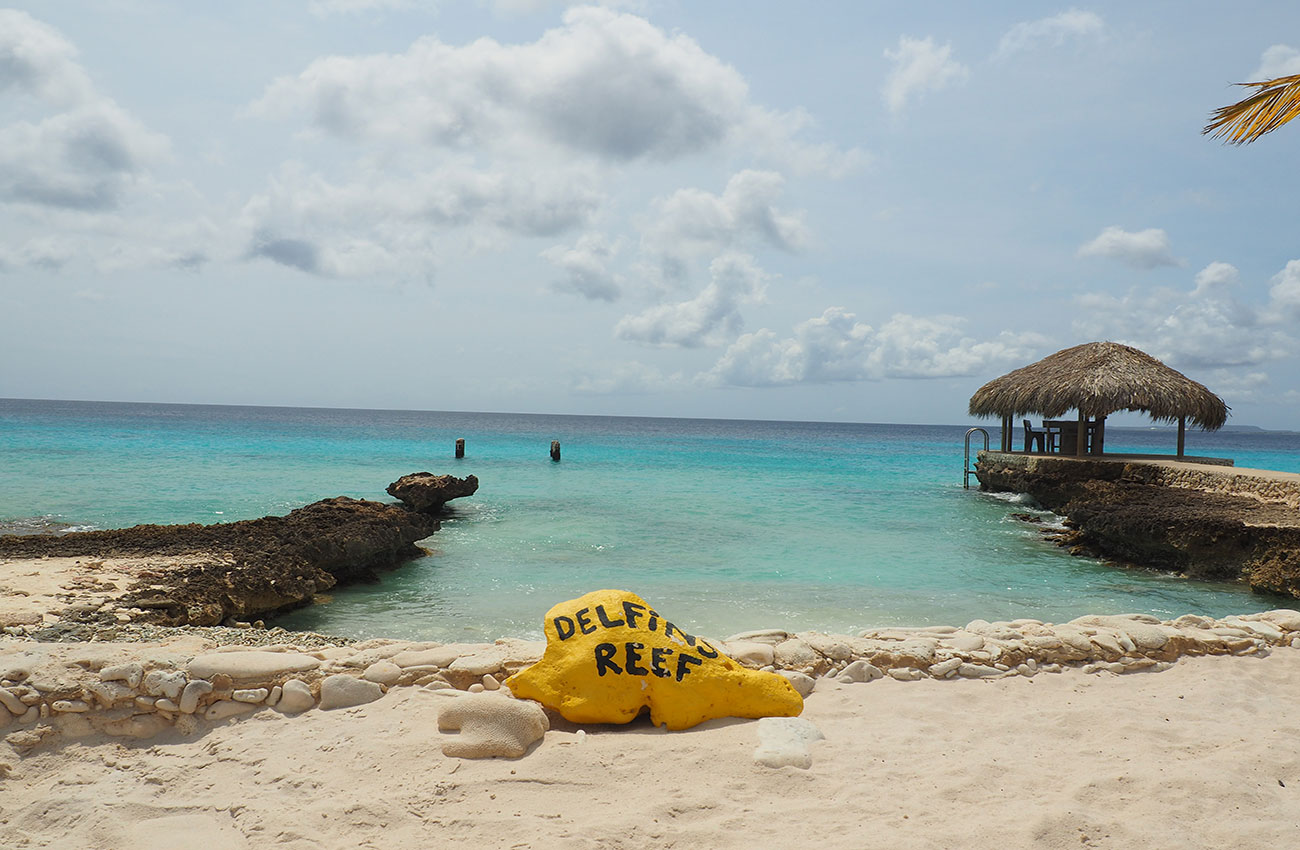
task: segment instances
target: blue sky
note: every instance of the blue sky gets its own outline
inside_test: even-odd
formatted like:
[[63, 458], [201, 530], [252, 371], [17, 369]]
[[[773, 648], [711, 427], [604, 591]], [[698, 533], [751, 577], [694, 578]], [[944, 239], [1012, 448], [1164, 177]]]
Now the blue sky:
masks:
[[44, 0], [0, 10], [0, 397], [945, 423], [966, 422], [965, 401], [982, 382], [1061, 348], [1099, 338], [1135, 344], [1219, 392], [1233, 409], [1232, 423], [1291, 429], [1300, 417], [1300, 244], [1295, 235], [1297, 125], [1236, 149], [1199, 135], [1209, 111], [1238, 97], [1231, 83], [1300, 71], [1300, 7], [1279, 3], [934, 4], [653, 2], [576, 6], [530, 0], [459, 2], [384, 0], [200, 4]]

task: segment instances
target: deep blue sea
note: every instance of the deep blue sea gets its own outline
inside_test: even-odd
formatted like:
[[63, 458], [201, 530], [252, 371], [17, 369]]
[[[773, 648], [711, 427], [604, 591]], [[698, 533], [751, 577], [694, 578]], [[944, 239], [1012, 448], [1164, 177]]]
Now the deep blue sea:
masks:
[[[453, 513], [424, 545], [431, 553], [369, 584], [334, 591], [331, 601], [282, 616], [277, 624], [350, 636], [469, 641], [541, 636], [541, 617], [551, 605], [590, 590], [609, 587], [634, 590], [687, 629], [715, 637], [754, 627], [847, 632], [873, 626], [945, 624], [1030, 617], [1059, 622], [1087, 613], [1149, 612], [1165, 619], [1190, 612], [1215, 616], [1279, 607], [1279, 600], [1253, 595], [1238, 585], [1197, 582], [1070, 556], [1009, 515], [1027, 508], [1016, 499], [962, 489], [963, 435], [969, 425], [929, 426], [0, 400], [0, 529], [120, 527], [138, 523], [224, 522], [283, 512], [321, 498], [340, 495], [391, 501], [383, 489], [402, 474], [417, 471], [479, 476], [478, 495], [452, 503]], [[1188, 453], [1236, 458], [1237, 465], [1300, 472], [1300, 435], [1250, 431], [1188, 434]], [[1173, 453], [1172, 431], [1108, 428], [1107, 451]], [[453, 459], [454, 440], [467, 440], [467, 458]], [[562, 441], [563, 461], [548, 458], [552, 439]]]

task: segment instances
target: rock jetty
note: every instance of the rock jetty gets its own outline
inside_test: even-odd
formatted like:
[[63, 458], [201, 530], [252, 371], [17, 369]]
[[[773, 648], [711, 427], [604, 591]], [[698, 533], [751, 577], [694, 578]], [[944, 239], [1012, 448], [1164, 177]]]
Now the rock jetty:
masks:
[[1196, 468], [1193, 464], [1044, 457], [981, 452], [975, 468], [983, 490], [1026, 493], [1044, 508], [1064, 516], [1067, 529], [1058, 542], [1077, 551], [1141, 566], [1176, 572], [1194, 578], [1246, 581], [1253, 590], [1300, 598], [1300, 477], [1219, 467]]
[[[341, 497], [322, 500], [281, 515], [223, 524], [143, 525], [122, 529], [50, 535], [0, 535], [0, 563], [8, 562], [7, 572], [46, 577], [48, 598], [42, 611], [35, 588], [12, 587], [8, 598], [0, 599], [0, 627], [55, 621], [64, 622], [149, 622], [167, 625], [214, 625], [226, 622], [246, 622], [262, 615], [310, 603], [315, 596], [339, 584], [372, 578], [376, 572], [423, 553], [415, 544], [438, 530], [439, 522], [428, 509], [433, 503], [432, 490], [415, 488], [408, 495], [413, 503], [398, 505]], [[452, 479], [438, 491], [438, 504], [476, 491], [477, 478], [455, 479], [421, 474], [401, 478], [388, 489], [409, 492], [398, 484], [414, 477]], [[31, 561], [30, 571], [16, 564]]]
[[413, 510], [434, 515], [441, 513], [446, 503], [451, 500], [472, 495], [477, 491], [479, 482], [476, 476], [472, 475], [460, 478], [449, 475], [437, 475], [427, 472], [419, 472], [403, 476], [388, 486], [386, 492], [410, 506]]
[[[8, 627], [9, 639], [0, 640], [0, 734], [19, 754], [93, 734], [142, 739], [160, 735], [195, 736], [211, 725], [266, 710], [295, 715], [306, 711], [343, 709], [380, 700], [395, 687], [423, 687], [452, 699], [460, 694], [495, 692], [493, 701], [479, 700], [439, 717], [444, 731], [462, 730], [444, 741], [448, 752], [463, 757], [514, 756], [528, 749], [559, 717], [548, 712], [544, 721], [535, 702], [518, 707], [501, 681], [538, 661], [546, 647], [543, 643], [508, 639], [489, 644], [444, 644], [376, 639], [352, 644], [306, 645], [288, 642], [302, 637], [281, 630], [247, 633], [287, 642], [255, 646], [243, 644], [216, 645], [201, 638], [202, 630], [161, 643], [42, 643], [27, 637], [28, 627]], [[961, 681], [1058, 674], [1123, 675], [1164, 670], [1185, 656], [1216, 655], [1261, 656], [1300, 649], [1300, 611], [1287, 609], [1218, 619], [1188, 615], [1166, 622], [1147, 615], [1089, 616], [1055, 625], [1032, 619], [994, 622], [976, 620], [963, 627], [940, 626], [867, 630], [855, 636], [768, 630], [744, 633], [709, 642], [746, 667], [778, 672], [805, 695], [820, 687], [939, 679]]]

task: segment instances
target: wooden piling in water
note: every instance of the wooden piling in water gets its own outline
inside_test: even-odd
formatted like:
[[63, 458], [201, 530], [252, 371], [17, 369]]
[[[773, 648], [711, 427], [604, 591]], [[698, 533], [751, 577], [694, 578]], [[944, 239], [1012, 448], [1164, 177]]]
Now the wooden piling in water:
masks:
[[557, 462], [561, 460], [561, 448], [559, 440], [552, 440], [550, 447], [550, 456], [553, 461]]
[[458, 438], [455, 442], [455, 458], [462, 459], [465, 455], [465, 438]]

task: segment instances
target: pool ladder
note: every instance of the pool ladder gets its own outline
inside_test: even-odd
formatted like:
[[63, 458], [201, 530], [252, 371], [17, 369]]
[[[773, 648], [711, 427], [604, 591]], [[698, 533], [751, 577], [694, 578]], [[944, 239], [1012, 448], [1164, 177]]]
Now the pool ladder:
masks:
[[967, 430], [965, 434], [964, 470], [963, 483], [965, 489], [969, 489], [969, 477], [976, 472], [970, 465], [971, 437], [976, 431], [983, 435], [983, 450], [988, 451], [990, 447], [990, 437], [988, 432], [984, 428], [978, 427], [974, 427]]

